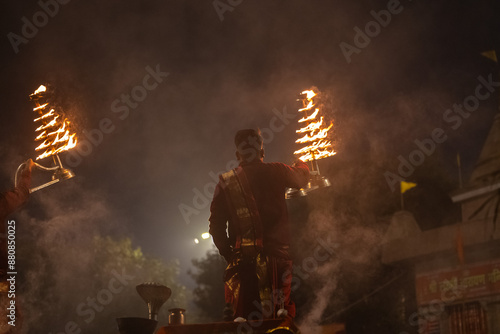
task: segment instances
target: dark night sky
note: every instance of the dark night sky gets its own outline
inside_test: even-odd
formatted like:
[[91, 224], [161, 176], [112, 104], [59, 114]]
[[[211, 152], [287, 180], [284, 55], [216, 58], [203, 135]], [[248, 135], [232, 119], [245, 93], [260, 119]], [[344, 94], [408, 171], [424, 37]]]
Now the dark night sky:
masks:
[[[222, 171], [234, 157], [232, 138], [237, 129], [255, 126], [267, 127], [274, 116], [273, 109], [294, 111], [296, 94], [314, 85], [329, 99], [328, 116], [334, 119], [338, 155], [334, 158], [348, 166], [362, 161], [380, 169], [380, 182], [384, 171], [397, 169], [397, 155], [408, 155], [414, 148], [413, 140], [428, 136], [434, 128], [447, 126], [441, 121], [444, 111], [474, 92], [479, 75], [498, 74], [495, 64], [479, 54], [498, 46], [498, 14], [488, 1], [401, 1], [402, 11], [391, 18], [391, 22], [347, 63], [339, 46], [342, 41], [352, 45], [356, 26], [363, 28], [372, 18], [369, 11], [386, 9], [388, 1], [243, 1], [220, 20], [211, 1], [117, 1], [73, 0], [59, 8], [58, 13], [15, 53], [7, 35], [11, 32], [20, 35], [24, 16], [30, 20], [41, 8], [36, 1], [4, 2], [1, 23], [1, 96], [0, 149], [2, 156], [1, 179], [3, 188], [10, 186], [15, 169], [22, 161], [34, 156], [32, 113], [28, 95], [43, 82], [50, 82], [66, 101], [66, 110], [74, 119], [81, 140], [105, 118], [110, 119], [115, 127], [73, 170], [78, 174], [75, 179], [36, 193], [26, 208], [35, 218], [41, 210], [37, 197], [74, 191], [96, 196], [110, 209], [117, 221], [102, 223], [119, 226], [113, 232], [128, 235], [147, 253], [167, 259], [179, 258], [185, 272], [192, 257], [201, 257], [209, 246], [194, 245], [192, 240], [207, 229], [208, 209], [206, 205], [186, 224], [179, 210], [179, 204], [193, 205], [194, 188], [202, 190], [212, 180], [208, 173]], [[465, 173], [469, 172], [478, 155], [496, 110], [498, 96], [491, 96], [457, 131], [448, 131], [450, 139], [438, 149], [444, 167], [453, 170], [454, 155], [459, 150], [464, 157]], [[142, 83], [148, 67], [157, 67], [170, 74], [124, 119], [111, 108], [113, 101]], [[294, 148], [294, 119], [267, 144], [267, 161], [291, 162]], [[78, 196], [68, 196], [59, 206], [78, 207]], [[398, 198], [387, 188], [379, 195], [397, 203]], [[67, 164], [68, 154], [62, 154], [63, 163]]]

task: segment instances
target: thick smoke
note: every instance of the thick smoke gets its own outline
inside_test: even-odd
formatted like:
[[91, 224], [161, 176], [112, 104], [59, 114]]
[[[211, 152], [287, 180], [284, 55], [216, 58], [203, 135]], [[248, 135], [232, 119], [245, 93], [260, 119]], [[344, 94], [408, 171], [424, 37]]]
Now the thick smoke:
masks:
[[[299, 326], [306, 333], [314, 333], [325, 318], [330, 318], [350, 303], [353, 296], [360, 296], [368, 291], [362, 287], [370, 284], [371, 280], [379, 275], [382, 269], [379, 260], [381, 240], [383, 236], [381, 224], [374, 221], [374, 216], [366, 213], [360, 213], [357, 205], [353, 203], [348, 207], [343, 204], [337, 205], [323, 198], [335, 199], [338, 195], [335, 190], [321, 189], [310, 195], [308, 200], [309, 216], [305, 225], [301, 222], [294, 226], [294, 231], [300, 230], [301, 236], [294, 245], [296, 254], [302, 254], [294, 262], [300, 269], [296, 271], [296, 277], [299, 281], [298, 290], [303, 294], [307, 291], [308, 298], [299, 310]], [[338, 316], [333, 319], [338, 321]]]
[[[19, 224], [25, 225], [34, 243], [25, 250], [49, 248], [34, 254], [26, 267], [27, 291], [33, 291], [29, 302], [52, 305], [77, 282], [93, 288], [76, 293], [79, 301], [94, 296], [107, 282], [111, 268], [94, 284], [82, 264], [94, 265], [96, 256], [89, 248], [94, 239], [94, 232], [120, 234], [124, 224], [144, 250], [167, 259], [180, 258], [184, 271], [197, 251], [190, 248], [193, 238], [207, 230], [207, 204], [186, 222], [179, 212], [179, 203], [193, 206], [194, 189], [201, 189], [212, 180], [208, 173], [221, 171], [234, 156], [232, 138], [236, 130], [253, 125], [265, 127], [274, 115], [271, 109], [294, 111], [297, 93], [314, 85], [330, 99], [329, 117], [333, 119], [337, 155], [322, 164], [322, 171], [332, 182], [332, 188], [312, 195], [306, 211], [312, 209], [294, 230], [303, 236], [296, 249], [312, 256], [311, 249], [321, 234], [339, 244], [333, 256], [309, 276], [317, 281], [303, 280], [303, 286], [310, 287], [318, 302], [305, 301], [313, 312], [303, 318], [309, 325], [345, 306], [359, 283], [355, 275], [371, 277], [378, 272], [376, 252], [390, 214], [399, 209], [397, 194], [392, 192], [383, 175], [387, 170], [397, 174], [398, 156], [407, 157], [415, 148], [414, 140], [427, 138], [434, 128], [445, 127], [449, 138], [407, 179], [414, 181], [427, 180], [432, 186], [428, 191], [446, 194], [456, 183], [450, 171], [457, 151], [464, 151], [464, 171], [474, 163], [482, 139], [496, 109], [496, 99], [489, 99], [455, 131], [442, 121], [443, 112], [473, 92], [478, 75], [491, 73], [490, 63], [480, 57], [490, 33], [483, 23], [484, 2], [470, 1], [462, 7], [449, 5], [446, 1], [402, 1], [403, 10], [347, 62], [339, 46], [342, 41], [354, 45], [355, 27], [363, 28], [374, 19], [370, 12], [385, 10], [389, 1], [245, 1], [225, 13], [222, 22], [210, 1], [200, 2], [148, 1], [70, 1], [15, 54], [6, 37], [2, 50], [2, 119], [0, 124], [2, 147], [2, 169], [9, 178], [19, 163], [27, 159], [32, 151], [32, 113], [26, 96], [42, 82], [51, 80], [71, 102], [69, 108], [80, 131], [80, 139], [91, 143], [91, 149], [74, 168], [79, 181], [71, 180], [33, 196], [36, 207], [20, 215]], [[148, 67], [157, 67], [171, 74], [126, 114], [112, 109], [112, 103], [118, 99], [120, 108], [127, 105], [121, 99], [143, 83]], [[266, 160], [289, 161], [294, 150], [295, 124], [291, 120], [266, 148]], [[2, 34], [21, 33], [24, 15], [29, 19], [40, 9], [38, 0], [21, 5], [11, 1], [4, 11], [9, 17], [2, 21]], [[89, 138], [103, 119], [110, 119], [115, 130]], [[50, 321], [34, 310], [25, 315], [34, 321]], [[59, 310], [66, 320], [74, 318], [74, 306]], [[39, 286], [36, 273], [44, 275], [47, 286]], [[38, 298], [43, 291], [53, 291], [49, 300]], [[346, 279], [352, 278], [352, 287], [342, 285]]]
[[[112, 208], [102, 191], [88, 188], [76, 177], [33, 193], [25, 206], [11, 217], [16, 226], [16, 267], [18, 272], [16, 283], [17, 327], [22, 326], [25, 333], [54, 333], [63, 332], [68, 328], [80, 328], [83, 332], [116, 331], [115, 318], [127, 316], [147, 317], [147, 307], [134, 289], [137, 284], [154, 281], [170, 287], [174, 293], [159, 315], [160, 323], [165, 324], [168, 318], [167, 309], [171, 307], [185, 307], [187, 290], [178, 281], [179, 267], [176, 261], [165, 262], [145, 255], [130, 241], [127, 217]], [[33, 176], [44, 173], [34, 168]], [[9, 156], [14, 161], [20, 157], [14, 154]]]

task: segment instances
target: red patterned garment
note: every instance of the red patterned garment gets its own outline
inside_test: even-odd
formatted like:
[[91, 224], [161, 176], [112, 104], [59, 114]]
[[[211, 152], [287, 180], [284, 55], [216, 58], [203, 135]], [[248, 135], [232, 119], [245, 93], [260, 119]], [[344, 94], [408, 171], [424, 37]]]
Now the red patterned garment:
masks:
[[29, 196], [29, 190], [31, 183], [31, 170], [25, 169], [21, 174], [17, 187], [0, 195], [0, 278], [2, 281], [7, 270], [7, 219], [8, 215], [15, 211], [25, 203]]
[[211, 206], [210, 233], [220, 253], [228, 263], [224, 278], [227, 302], [233, 305], [234, 317], [252, 318], [252, 312], [257, 312], [265, 318], [274, 318], [278, 308], [285, 308], [291, 317], [295, 317], [295, 306], [290, 299], [292, 271], [292, 263], [289, 257], [290, 236], [288, 215], [285, 200], [285, 188], [300, 188], [306, 185], [310, 171], [306, 164], [300, 161], [292, 167], [281, 163], [267, 163], [257, 160], [250, 162], [244, 162], [237, 168], [220, 176], [220, 180], [216, 188]]

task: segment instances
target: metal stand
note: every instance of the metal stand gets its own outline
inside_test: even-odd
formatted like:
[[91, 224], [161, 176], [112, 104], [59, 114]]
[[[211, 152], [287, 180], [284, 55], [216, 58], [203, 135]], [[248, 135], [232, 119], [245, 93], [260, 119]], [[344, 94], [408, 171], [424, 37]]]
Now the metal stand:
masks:
[[330, 181], [326, 178], [320, 175], [319, 167], [317, 160], [311, 160], [311, 169], [308, 184], [303, 188], [298, 189], [294, 188], [289, 188], [286, 190], [285, 197], [286, 199], [290, 199], [305, 196], [310, 192], [317, 189], [331, 186]]
[[[53, 171], [52, 180], [46, 183], [36, 187], [30, 189], [30, 193], [37, 191], [64, 180], [69, 179], [75, 176], [75, 173], [69, 169], [64, 168], [60, 159], [57, 154], [52, 156], [53, 160], [55, 166], [51, 167], [46, 167], [34, 162], [34, 166], [39, 169], [45, 171]], [[18, 187], [18, 175], [22, 168], [25, 168], [27, 162], [23, 162], [17, 169], [15, 176], [15, 186]]]

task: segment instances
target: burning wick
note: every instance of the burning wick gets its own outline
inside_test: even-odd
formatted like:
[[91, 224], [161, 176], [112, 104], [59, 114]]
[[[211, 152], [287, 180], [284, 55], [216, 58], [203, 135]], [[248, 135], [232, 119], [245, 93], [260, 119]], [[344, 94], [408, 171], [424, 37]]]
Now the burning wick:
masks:
[[[35, 103], [34, 111], [36, 115], [33, 121], [38, 124], [35, 133], [35, 142], [41, 142], [35, 149], [36, 152], [41, 151], [35, 160], [40, 160], [52, 156], [54, 165], [51, 167], [46, 167], [34, 162], [35, 167], [44, 171], [52, 171], [53, 173], [51, 181], [36, 187], [29, 189], [31, 193], [66, 179], [72, 178], [75, 174], [71, 170], [64, 168], [58, 155], [59, 153], [70, 150], [76, 146], [77, 142], [76, 134], [70, 132], [70, 123], [58, 110], [51, 100], [53, 94], [48, 90], [46, 86], [42, 85], [28, 97]], [[19, 172], [26, 163], [26, 162], [19, 166], [15, 176], [15, 181], [16, 187]]]
[[295, 155], [299, 155], [299, 159], [305, 162], [317, 160], [332, 156], [336, 154], [332, 147], [331, 141], [327, 140], [328, 132], [332, 127], [332, 123], [326, 126], [323, 125], [323, 116], [317, 117], [319, 113], [319, 108], [315, 108], [313, 113], [310, 116], [309, 113], [315, 106], [313, 98], [318, 95], [312, 90], [306, 90], [301, 93], [301, 100], [304, 107], [299, 109], [299, 112], [302, 112], [304, 116], [297, 122], [304, 123], [305, 121], [305, 126], [295, 132], [300, 134], [305, 133], [302, 137], [296, 140], [296, 143], [307, 144], [307, 145], [294, 152]]
[[36, 147], [35, 151], [42, 151], [35, 160], [40, 160], [74, 148], [77, 143], [76, 133], [70, 133], [69, 127], [70, 122], [59, 113], [56, 107], [51, 105], [50, 99], [51, 95], [46, 86], [42, 85], [30, 96], [30, 100], [34, 102], [35, 106], [33, 110], [37, 115], [33, 122], [40, 124], [35, 131], [36, 136], [34, 141], [43, 141]]
[[311, 163], [311, 167], [310, 178], [307, 187], [302, 189], [295, 189], [289, 188], [286, 192], [286, 199], [302, 196], [306, 196], [308, 192], [318, 188], [331, 186], [329, 180], [320, 175], [319, 168], [317, 161], [334, 155], [336, 154], [328, 137], [329, 130], [333, 127], [333, 123], [325, 124], [323, 116], [320, 116], [320, 110], [313, 99], [319, 95], [312, 90], [305, 90], [300, 95], [299, 101], [303, 104], [297, 111], [304, 115], [298, 122], [302, 127], [295, 132], [301, 136], [296, 141], [297, 144], [306, 144], [294, 152], [301, 161]]

